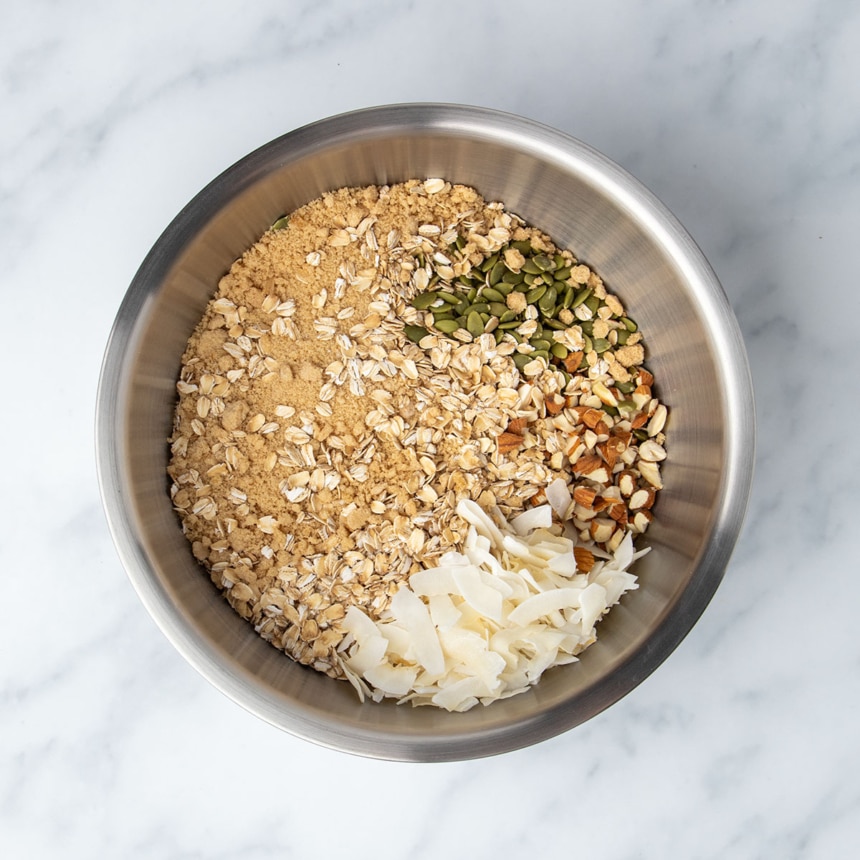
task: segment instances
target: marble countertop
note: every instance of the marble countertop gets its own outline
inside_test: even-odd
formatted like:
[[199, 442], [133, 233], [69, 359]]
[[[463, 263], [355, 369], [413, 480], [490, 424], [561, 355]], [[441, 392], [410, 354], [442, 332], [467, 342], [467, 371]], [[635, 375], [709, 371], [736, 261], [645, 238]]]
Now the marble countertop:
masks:
[[[836, 858], [860, 853], [860, 634], [860, 569], [850, 550], [858, 475], [858, 240], [860, 225], [860, 6], [850, 0], [681, 0], [582, 2], [295, 2], [36, 2], [4, 5], [0, 42], [0, 230], [4, 363], [0, 647], [0, 854], [5, 858], [207, 858], [400, 857]], [[464, 102], [520, 113], [582, 138], [631, 171], [672, 209], [698, 242], [720, 276], [746, 338], [757, 395], [759, 432], [756, 479], [746, 526], [719, 591], [690, 636], [648, 680], [610, 709], [573, 731], [523, 751], [467, 763], [422, 765], [365, 760], [312, 746], [251, 717], [196, 675], [153, 624], [122, 571], [102, 514], [93, 457], [93, 414], [99, 366], [114, 314], [141, 260], [166, 224], [215, 175], [258, 145], [312, 120], [359, 107], [406, 101]]]

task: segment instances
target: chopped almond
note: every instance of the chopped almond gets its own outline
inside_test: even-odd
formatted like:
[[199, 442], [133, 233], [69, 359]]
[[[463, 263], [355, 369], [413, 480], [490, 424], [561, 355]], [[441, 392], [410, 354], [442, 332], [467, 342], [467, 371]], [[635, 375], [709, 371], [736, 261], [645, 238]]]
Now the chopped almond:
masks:
[[507, 453], [516, 449], [522, 445], [523, 441], [523, 437], [518, 434], [505, 431], [497, 439], [498, 449], [499, 453]]
[[581, 546], [575, 546], [573, 551], [576, 562], [577, 568], [581, 573], [588, 573], [593, 567], [595, 563], [595, 557], [591, 551]]

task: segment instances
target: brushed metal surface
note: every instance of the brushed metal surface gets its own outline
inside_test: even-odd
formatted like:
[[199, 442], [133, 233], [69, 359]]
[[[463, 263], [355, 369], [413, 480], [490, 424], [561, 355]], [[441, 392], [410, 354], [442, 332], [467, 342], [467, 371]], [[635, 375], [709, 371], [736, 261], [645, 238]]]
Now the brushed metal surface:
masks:
[[[735, 318], [712, 269], [683, 227], [652, 194], [622, 169], [591, 148], [550, 128], [507, 114], [462, 106], [421, 104], [374, 108], [334, 117], [294, 131], [258, 149], [216, 178], [175, 217], [142, 263], [122, 302], [106, 349], [99, 386], [96, 428], [97, 463], [105, 511], [121, 560], [143, 603], [170, 641], [203, 676], [246, 709], [286, 731], [322, 745], [372, 757], [422, 762], [475, 758], [523, 747], [570, 729], [610, 706], [648, 676], [678, 645], [702, 613], [721, 580], [741, 526], [751, 485], [754, 453], [754, 405], [746, 354]], [[167, 495], [167, 445], [182, 350], [223, 272], [279, 216], [338, 186], [389, 183], [431, 175], [474, 186], [488, 199], [497, 199], [579, 255], [619, 294], [646, 334], [661, 398], [671, 406], [670, 449], [656, 521], [646, 538], [654, 550], [637, 565], [641, 585], [601, 623], [598, 642], [577, 663], [550, 671], [531, 692], [465, 713], [358, 703], [351, 688], [293, 663], [261, 639], [223, 600], [193, 559]]]

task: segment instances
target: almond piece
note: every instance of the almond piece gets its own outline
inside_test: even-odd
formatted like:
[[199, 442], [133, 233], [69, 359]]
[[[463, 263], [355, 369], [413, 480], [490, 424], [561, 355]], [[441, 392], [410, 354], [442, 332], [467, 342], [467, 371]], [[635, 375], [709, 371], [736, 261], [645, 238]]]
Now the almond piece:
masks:
[[648, 435], [653, 437], [662, 431], [665, 425], [667, 417], [667, 409], [665, 405], [659, 404], [656, 408], [653, 413], [647, 429]]
[[563, 362], [564, 366], [568, 373], [573, 374], [577, 371], [582, 360], [583, 352], [581, 351], [574, 351], [569, 353]]
[[627, 507], [622, 503], [615, 503], [609, 508], [608, 513], [610, 517], [622, 527], [627, 525], [628, 519], [628, 514]]
[[564, 397], [556, 393], [553, 393], [548, 396], [545, 401], [546, 413], [553, 416], [558, 414], [564, 409], [566, 401]]
[[628, 430], [624, 430], [616, 427], [611, 432], [612, 436], [617, 439], [621, 446], [619, 449], [619, 453], [625, 449], [630, 443], [633, 434]]
[[582, 420], [585, 425], [596, 432], [601, 432], [596, 429], [599, 424], [603, 423], [603, 426], [608, 433], [608, 429], [603, 421], [604, 413], [600, 410], [592, 408], [587, 408], [582, 417]]
[[497, 439], [498, 451], [503, 454], [514, 450], [521, 446], [523, 442], [523, 438], [521, 435], [505, 431]]
[[526, 418], [522, 417], [518, 417], [510, 421], [505, 431], [513, 434], [522, 435], [528, 423]]
[[605, 385], [599, 381], [595, 381], [592, 385], [592, 391], [604, 404], [616, 407], [618, 403], [617, 399]]
[[629, 470], [624, 470], [618, 475], [617, 484], [623, 496], [629, 496], [635, 491], [637, 482], [635, 474]]
[[653, 501], [653, 490], [641, 488], [633, 493], [630, 497], [629, 504], [630, 510], [633, 511], [644, 508], [650, 508]]
[[543, 488], [539, 488], [533, 496], [529, 499], [529, 503], [536, 506], [542, 504], [546, 501], [546, 497], [545, 492]]
[[617, 450], [611, 440], [608, 441], [597, 446], [598, 450], [611, 471], [617, 461], [619, 455]]
[[573, 499], [579, 504], [586, 508], [592, 508], [594, 504], [596, 493], [594, 489], [583, 486], [576, 486], [573, 491]]
[[574, 473], [578, 475], [583, 474], [587, 474], [599, 468], [603, 467], [603, 461], [597, 454], [589, 454], [580, 458], [576, 463], [573, 469]]
[[597, 512], [601, 512], [613, 505], [616, 501], [611, 498], [601, 495], [597, 495], [591, 507]]
[[591, 521], [589, 529], [592, 539], [597, 543], [603, 543], [609, 540], [615, 530], [616, 526], [615, 522], [610, 519], [599, 518]]
[[593, 568], [595, 561], [595, 557], [591, 551], [580, 546], [575, 546], [573, 551], [576, 562], [577, 570], [583, 573], [587, 573]]
[[652, 516], [650, 511], [641, 510], [636, 512], [632, 524], [635, 531], [642, 533], [647, 529], [652, 520]]
[[640, 444], [639, 449], [640, 458], [647, 461], [658, 462], [666, 459], [666, 451], [662, 446], [652, 439], [648, 439]]
[[659, 466], [655, 463], [644, 460], [639, 460], [638, 467], [640, 474], [650, 485], [656, 489], [662, 489], [662, 483]]

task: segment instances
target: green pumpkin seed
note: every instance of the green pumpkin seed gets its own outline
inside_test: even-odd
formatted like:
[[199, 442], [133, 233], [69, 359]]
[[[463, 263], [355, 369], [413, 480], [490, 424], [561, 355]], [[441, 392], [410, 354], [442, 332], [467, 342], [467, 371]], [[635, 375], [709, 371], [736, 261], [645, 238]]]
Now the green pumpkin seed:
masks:
[[486, 287], [480, 294], [480, 299], [490, 302], [504, 302], [504, 295], [492, 287]]
[[519, 240], [512, 243], [511, 242], [511, 246], [522, 254], [528, 256], [532, 254], [533, 250], [529, 241], [527, 240]]
[[483, 262], [480, 266], [480, 270], [485, 273], [489, 272], [499, 260], [499, 254], [495, 253], [483, 261]]
[[443, 319], [452, 319], [453, 315], [451, 311], [447, 308], [431, 311], [431, 315], [434, 325], [439, 321]]
[[552, 270], [555, 268], [555, 262], [545, 254], [538, 254], [532, 258], [534, 264], [538, 267], [541, 272]]
[[521, 270], [520, 272], [506, 271], [501, 280], [504, 283], [513, 285], [522, 283], [525, 277], [524, 273]]
[[465, 275], [460, 275], [457, 280], [459, 284], [467, 288], [472, 287], [473, 283], [471, 278]]
[[531, 258], [526, 260], [521, 269], [522, 272], [535, 276], [541, 274], [543, 270], [537, 264], [533, 258]]
[[568, 350], [561, 342], [553, 342], [550, 348], [551, 354], [556, 358], [562, 360], [566, 358], [569, 354]]
[[462, 327], [457, 320], [449, 319], [441, 319], [438, 323], [434, 323], [435, 327], [440, 331], [446, 334], [452, 334]]
[[622, 317], [621, 321], [625, 326], [630, 333], [634, 333], [638, 330], [638, 326], [636, 322], [631, 319], [627, 317]]
[[558, 295], [556, 289], [550, 285], [538, 300], [538, 304], [541, 311], [548, 315], [552, 315], [554, 310]]
[[570, 307], [572, 309], [577, 307], [585, 301], [591, 296], [592, 290], [586, 287], [578, 292], [574, 298]]
[[511, 330], [515, 329], [521, 325], [522, 321], [518, 319], [508, 320], [500, 320], [499, 328], [503, 330]]
[[438, 292], [432, 291], [426, 291], [415, 296], [412, 301], [412, 306], [419, 310], [424, 310], [430, 308], [440, 297]]
[[513, 361], [517, 368], [521, 370], [532, 360], [532, 354], [520, 353], [518, 352], [513, 354]]
[[289, 215], [285, 215], [278, 218], [272, 225], [271, 229], [276, 230], [282, 230], [289, 226]]
[[617, 344], [622, 346], [626, 344], [629, 338], [631, 333], [626, 329], [622, 329], [617, 331]]
[[553, 330], [566, 330], [569, 326], [557, 319], [552, 318], [548, 318], [543, 320], [543, 325]]
[[531, 287], [534, 283], [537, 278], [536, 274], [529, 273], [524, 275], [523, 281], [527, 286]]
[[554, 256], [555, 269], [558, 269], [564, 266], [566, 262], [564, 256], [559, 253]]
[[565, 282], [570, 277], [572, 269], [569, 266], [563, 265], [557, 269], [554, 273], [554, 277], [558, 280]]
[[576, 293], [576, 289], [572, 286], [567, 286], [563, 293], [562, 306], [563, 308], [570, 309], [574, 300]]
[[505, 298], [514, 288], [512, 284], [507, 283], [503, 280], [493, 288]]
[[550, 355], [548, 350], [541, 349], [537, 349], [530, 354], [533, 359], [543, 358], [548, 365], [550, 360]]
[[478, 287], [472, 286], [474, 287], [470, 288], [465, 298], [468, 303], [472, 303], [476, 300], [478, 293]]
[[501, 301], [494, 301], [489, 303], [489, 312], [496, 316], [500, 317], [509, 311], [505, 303]]
[[491, 286], [499, 282], [504, 274], [506, 273], [507, 269], [503, 261], [499, 260], [493, 266], [488, 275], [488, 281]]
[[610, 348], [610, 344], [608, 340], [604, 338], [595, 338], [593, 341], [593, 347], [595, 351], [599, 354], [606, 352]]
[[593, 348], [592, 340], [590, 336], [583, 334], [584, 345], [583, 350], [585, 354], [591, 352]]
[[485, 323], [480, 314], [473, 309], [467, 316], [466, 330], [474, 337], [480, 336], [484, 331]]
[[648, 434], [646, 430], [642, 428], [638, 428], [633, 431], [633, 435], [640, 441], [646, 441], [648, 438]]
[[547, 290], [546, 286], [541, 285], [530, 290], [526, 293], [526, 299], [529, 304], [533, 304], [537, 303]]
[[584, 304], [591, 310], [592, 314], [596, 313], [600, 305], [600, 301], [597, 296], [591, 295], [585, 300]]
[[460, 234], [458, 234], [454, 243], [458, 250], [462, 251], [465, 246], [467, 242], [466, 238]]
[[515, 320], [519, 321], [518, 316], [515, 311], [508, 309], [500, 316], [500, 322], [504, 323]]
[[469, 303], [467, 299], [463, 298], [453, 308], [453, 313], [457, 316], [463, 316], [469, 306]]
[[417, 343], [430, 334], [428, 330], [421, 326], [413, 325], [404, 325], [404, 335], [411, 341]]
[[461, 298], [457, 293], [442, 291], [438, 292], [438, 297], [444, 302], [450, 305], [455, 305], [460, 302]]
[[543, 338], [536, 337], [532, 337], [528, 342], [537, 350], [551, 350], [552, 342]]
[[593, 320], [588, 320], [580, 322], [580, 327], [583, 333], [590, 336], [593, 332]]
[[490, 306], [488, 302], [477, 302], [471, 305], [470, 305], [466, 312], [467, 317], [470, 312], [484, 313], [488, 313], [490, 309]]
[[631, 381], [625, 382], [616, 382], [616, 388], [623, 394], [628, 394], [633, 392], [636, 386], [635, 382]]

